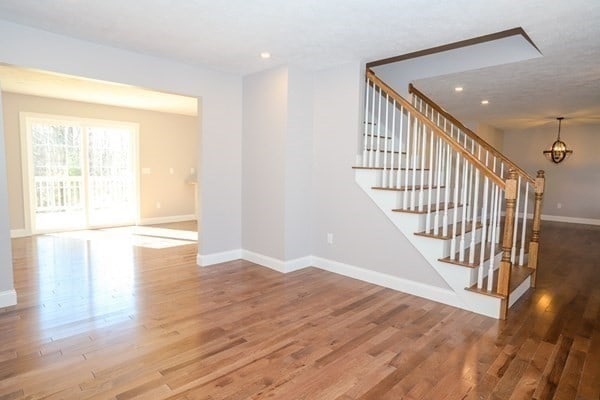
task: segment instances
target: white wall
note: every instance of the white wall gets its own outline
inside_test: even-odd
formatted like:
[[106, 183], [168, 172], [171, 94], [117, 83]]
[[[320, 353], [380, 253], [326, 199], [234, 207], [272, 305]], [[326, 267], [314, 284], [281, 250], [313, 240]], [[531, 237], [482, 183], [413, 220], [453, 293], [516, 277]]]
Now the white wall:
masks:
[[[364, 69], [362, 65], [355, 63], [316, 72], [314, 83], [314, 164], [313, 176], [314, 198], [313, 254], [320, 257], [439, 287], [448, 288], [447, 284], [359, 187], [355, 182], [352, 166], [356, 164], [356, 156], [359, 152], [356, 138], [362, 125], [361, 121], [362, 73]], [[333, 244], [329, 245], [326, 240], [328, 232], [333, 234]]]
[[286, 198], [285, 217], [285, 260], [291, 260], [312, 254], [312, 227], [313, 219], [312, 210], [313, 192], [312, 181], [313, 147], [313, 75], [302, 70], [294, 68], [288, 68], [288, 119], [286, 149], [286, 165], [285, 194]]
[[241, 247], [241, 144], [242, 94], [240, 77], [188, 65], [67, 37], [11, 23], [0, 21], [0, 62], [15, 65], [128, 84], [159, 90], [199, 97], [199, 103], [201, 123], [198, 152], [199, 162], [198, 168], [199, 176], [199, 254], [208, 254], [237, 249]]
[[[2, 301], [8, 298], [5, 292], [9, 292], [13, 290], [12, 251], [10, 236], [8, 199], [7, 190], [7, 177], [4, 132], [4, 126], [2, 114], [0, 112], [0, 308], [13, 304], [15, 300]], [[2, 95], [0, 91], [0, 111], [2, 108]]]
[[279, 260], [286, 261], [311, 255], [312, 149], [312, 83], [310, 74], [296, 68], [280, 67], [245, 77], [243, 87], [243, 119], [242, 243], [243, 249]]
[[242, 219], [242, 248], [263, 255], [283, 260], [285, 256], [285, 247], [284, 243], [285, 231], [284, 209], [285, 205], [285, 159], [286, 149], [288, 73], [287, 68], [278, 68], [245, 77], [243, 81], [243, 106]]
[[[600, 158], [598, 154], [600, 147], [600, 123], [592, 124], [581, 124], [576, 120], [571, 121], [565, 120], [562, 127], [561, 138], [574, 153], [571, 157], [559, 164], [554, 164], [546, 159], [542, 151], [548, 149], [556, 139], [557, 125], [555, 120], [545, 125], [529, 129], [506, 131], [504, 135], [504, 150], [506, 155], [534, 177], [537, 170], [545, 170], [546, 180], [546, 185], [542, 209], [543, 219], [552, 219], [547, 216], [556, 216], [579, 219], [588, 219], [590, 223], [600, 224]], [[558, 209], [557, 204], [561, 203], [562, 207]]]

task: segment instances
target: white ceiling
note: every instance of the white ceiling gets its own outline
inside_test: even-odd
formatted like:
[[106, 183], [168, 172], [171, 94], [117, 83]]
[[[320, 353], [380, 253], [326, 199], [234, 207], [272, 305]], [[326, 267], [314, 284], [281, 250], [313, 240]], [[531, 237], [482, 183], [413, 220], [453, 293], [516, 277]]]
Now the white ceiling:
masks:
[[197, 116], [197, 98], [153, 91], [133, 86], [84, 78], [75, 77], [67, 75], [4, 65], [0, 65], [0, 83], [3, 91], [38, 96], [123, 107], [141, 109], [193, 116]]
[[[459, 0], [434, 0], [425, 2], [418, 0], [161, 0], [128, 1], [118, 0], [54, 0], [45, 4], [35, 0], [3, 0], [0, 4], [0, 18], [73, 37], [242, 75], [283, 64], [291, 64], [313, 70], [358, 60], [370, 61], [412, 52], [521, 26], [541, 50], [542, 58], [419, 81], [418, 86], [450, 111], [463, 118], [481, 120], [503, 128], [526, 126], [563, 113], [568, 118], [594, 119], [598, 114], [600, 97], [600, 0], [505, 0], [485, 1]], [[457, 82], [466, 87], [461, 97], [455, 97], [452, 89]], [[479, 108], [480, 97], [487, 97], [491, 102], [486, 110]], [[258, 57], [261, 51], [270, 51], [273, 56], [268, 61]]]

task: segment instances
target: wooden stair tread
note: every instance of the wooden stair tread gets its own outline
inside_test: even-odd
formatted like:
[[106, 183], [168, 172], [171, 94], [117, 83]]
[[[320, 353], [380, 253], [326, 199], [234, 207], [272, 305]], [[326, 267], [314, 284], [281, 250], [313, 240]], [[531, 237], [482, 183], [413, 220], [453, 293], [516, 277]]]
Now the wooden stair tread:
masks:
[[[439, 261], [452, 264], [470, 268], [475, 268], [479, 267], [480, 263], [481, 247], [481, 243], [477, 243], [474, 248], [469, 247], [465, 249], [465, 261], [458, 261], [459, 256], [459, 252], [456, 253], [454, 259], [449, 256], [447, 257], [438, 259]], [[490, 243], [486, 243], [486, 251], [485, 255], [484, 262], [490, 259], [490, 251], [491, 247], [492, 247]], [[501, 244], [496, 244], [494, 250], [494, 255], [499, 255], [502, 251]], [[468, 262], [469, 257], [472, 250], [474, 250], [475, 254], [473, 263]]]
[[[353, 166], [352, 169], [356, 169], [375, 170], [384, 170], [384, 168], [385, 167], [369, 167], [357, 166]], [[414, 168], [408, 168], [409, 171], [415, 170], [417, 171], [421, 171], [421, 170], [425, 171], [429, 171], [429, 168], [422, 169], [418, 168], [412, 169]], [[388, 170], [397, 170], [400, 168], [396, 167], [386, 167], [385, 169]], [[399, 169], [402, 170], [407, 170], [407, 168], [403, 167]]]
[[[387, 151], [384, 149], [372, 149], [368, 148], [364, 150], [367, 151], [372, 151], [385, 153], [384, 152], [390, 153], [399, 154], [399, 151], [387, 150]], [[403, 151], [401, 154], [405, 154], [407, 153]]]
[[[425, 186], [421, 187], [421, 186], [408, 187], [404, 186], [400, 187], [375, 187], [375, 186], [371, 189], [378, 190], [399, 191], [409, 191], [414, 189], [415, 190], [423, 190], [436, 189], [439, 187], [435, 186], [429, 187], [430, 186]], [[438, 188], [445, 188], [445, 186], [441, 186]]]
[[[416, 214], [426, 214], [428, 211], [426, 206], [424, 206], [424, 211], [405, 209], [400, 208], [394, 209], [391, 210], [394, 212], [398, 212]], [[437, 207], [438, 205], [436, 204], [431, 207], [431, 212], [435, 212], [437, 211]], [[455, 207], [454, 203], [448, 203], [448, 209], [452, 209]], [[445, 203], [441, 203], [439, 204], [440, 208], [440, 211], [444, 209], [445, 209]]]
[[[420, 232], [416, 232], [414, 235], [447, 240], [452, 238], [451, 234], [453, 229], [453, 225], [452, 224], [448, 226], [448, 235], [443, 236], [441, 228], [439, 234], [435, 234], [431, 232], [424, 231]], [[465, 233], [471, 232], [473, 228], [472, 222], [466, 223]], [[461, 235], [462, 231], [462, 221], [457, 224], [457, 237]], [[482, 227], [482, 223], [478, 222], [476, 228], [478, 229]]]
[[[513, 265], [511, 269], [511, 276], [509, 288], [509, 293], [511, 293], [526, 279], [534, 272], [534, 269], [524, 266], [519, 266]], [[476, 283], [470, 287], [464, 289], [470, 291], [477, 293], [491, 296], [499, 298], [503, 298], [507, 297], [497, 292], [497, 285], [499, 272], [499, 268], [494, 271], [493, 280], [494, 284], [491, 292], [486, 289], [487, 285], [488, 277], [485, 277], [483, 283], [483, 288], [479, 289]]]
[[391, 140], [392, 138], [391, 136], [389, 137], [384, 136], [375, 134], [368, 133], [366, 134], [363, 133], [363, 136], [374, 137], [381, 139], [386, 139]]

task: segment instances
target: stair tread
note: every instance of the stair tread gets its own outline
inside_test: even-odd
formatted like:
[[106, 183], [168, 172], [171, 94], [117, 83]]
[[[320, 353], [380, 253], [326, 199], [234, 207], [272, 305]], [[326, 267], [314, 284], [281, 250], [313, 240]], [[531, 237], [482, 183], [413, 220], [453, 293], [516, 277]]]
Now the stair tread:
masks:
[[[372, 149], [368, 148], [364, 150], [367, 151], [373, 151], [377, 152], [378, 151], [383, 153], [385, 152], [390, 153], [399, 154], [399, 151], [395, 151], [382, 149]], [[401, 154], [405, 154], [407, 153], [403, 151]]]
[[[352, 169], [356, 169], [375, 170], [382, 170], [385, 168], [381, 167], [372, 167], [364, 166], [366, 167], [360, 166], [353, 166]], [[429, 168], [422, 169], [418, 168], [408, 168], [408, 170], [413, 171], [411, 170], [421, 171], [421, 170], [425, 171], [429, 171]], [[384, 169], [389, 170], [397, 170], [400, 168], [396, 167], [387, 167]], [[403, 167], [399, 169], [402, 170], [407, 170], [407, 168]]]
[[[426, 214], [428, 211], [426, 205], [425, 205], [423, 210], [422, 211], [416, 210], [404, 209], [402, 208], [392, 209], [393, 212], [398, 212], [416, 214]], [[436, 212], [437, 210], [438, 205], [436, 204], [431, 206], [431, 212]], [[448, 209], [452, 209], [455, 207], [454, 203], [448, 203]], [[440, 210], [446, 209], [445, 208], [445, 203], [441, 203], [439, 204]]]
[[[462, 266], [470, 268], [475, 268], [479, 267], [480, 263], [481, 247], [481, 243], [477, 243], [474, 248], [469, 247], [465, 249], [465, 261], [458, 261], [459, 256], [459, 252], [456, 253], [454, 258], [449, 256], [444, 258], [440, 258], [439, 261]], [[491, 247], [492, 247], [490, 243], [486, 243], [485, 247], [486, 246], [484, 262], [490, 259], [490, 251]], [[494, 255], [499, 255], [502, 251], [501, 245], [496, 244], [494, 250]], [[468, 260], [472, 249], [474, 249], [474, 262], [469, 264]]]
[[[509, 288], [509, 293], [511, 293], [526, 279], [534, 272], [534, 269], [530, 268], [526, 266], [519, 266], [513, 265], [511, 268], [511, 276]], [[507, 297], [497, 292], [497, 286], [499, 271], [498, 269], [494, 271], [493, 281], [494, 283], [492, 291], [489, 291], [486, 289], [487, 285], [488, 277], [484, 277], [483, 286], [481, 289], [477, 288], [477, 284], [475, 284], [470, 287], [464, 289], [474, 292], [499, 298], [504, 298]]]
[[[439, 187], [435, 186], [430, 187], [426, 185], [427, 186], [419, 186], [409, 187], [405, 186], [397, 187], [377, 187], [375, 186], [371, 189], [378, 190], [399, 191], [418, 190], [424, 189], [422, 190], [436, 189]], [[445, 188], [445, 186], [441, 186], [438, 188]]]
[[[444, 239], [444, 240], [452, 238], [451, 234], [453, 230], [453, 224], [448, 225], [448, 235], [443, 235], [441, 228], [439, 234], [435, 234], [431, 232], [424, 231], [420, 232], [416, 232], [415, 235], [429, 237], [431, 238]], [[473, 227], [472, 222], [468, 222], [465, 227], [465, 233], [471, 232]], [[457, 237], [461, 235], [462, 231], [462, 222], [457, 222]], [[479, 221], [477, 224], [477, 229], [481, 228], [482, 225]]]
[[390, 140], [392, 139], [391, 135], [390, 137], [388, 137], [381, 135], [373, 134], [369, 133], [365, 134], [363, 132], [363, 136], [374, 137], [382, 139], [386, 139]]

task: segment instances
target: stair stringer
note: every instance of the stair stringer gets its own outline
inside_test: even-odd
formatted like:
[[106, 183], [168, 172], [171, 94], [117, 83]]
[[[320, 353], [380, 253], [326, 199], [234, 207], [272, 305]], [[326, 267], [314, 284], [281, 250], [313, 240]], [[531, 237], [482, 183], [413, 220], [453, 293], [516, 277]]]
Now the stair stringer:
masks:
[[[401, 213], [391, 211], [397, 207], [396, 193], [392, 191], [384, 191], [371, 189], [381, 178], [377, 176], [382, 171], [370, 170], [355, 170], [355, 179], [357, 183], [363, 190], [404, 235], [409, 241], [421, 254], [434, 269], [446, 282], [454, 293], [453, 302], [445, 301], [446, 304], [494, 318], [500, 318], [501, 306], [501, 298], [489, 296], [465, 290], [474, 282], [476, 269], [450, 264], [438, 260], [450, 254], [450, 240], [441, 240], [415, 235], [415, 233], [424, 230], [425, 215], [421, 214]], [[470, 234], [478, 235], [480, 230], [476, 230], [471, 233], [467, 233], [465, 240], [470, 241]], [[425, 293], [422, 297], [429, 298]], [[430, 299], [436, 301], [440, 299]]]

